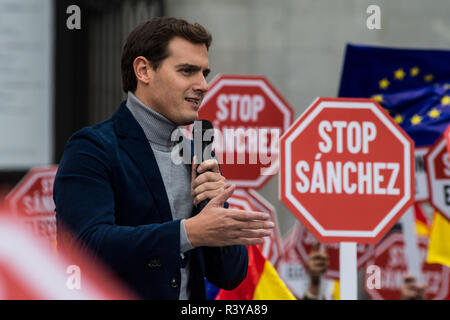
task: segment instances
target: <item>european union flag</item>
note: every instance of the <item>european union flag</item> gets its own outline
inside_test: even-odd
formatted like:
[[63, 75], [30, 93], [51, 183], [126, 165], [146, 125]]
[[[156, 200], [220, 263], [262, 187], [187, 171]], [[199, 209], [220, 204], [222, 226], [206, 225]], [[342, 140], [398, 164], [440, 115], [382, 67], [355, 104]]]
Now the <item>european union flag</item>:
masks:
[[428, 146], [434, 142], [446, 128], [450, 121], [450, 94], [449, 90], [450, 76], [450, 51], [440, 50], [424, 50], [402, 49], [351, 45], [347, 45], [339, 92], [339, 97], [372, 97], [388, 110], [391, 115], [414, 140], [416, 147]]
[[389, 113], [394, 119], [411, 137], [415, 142], [416, 147], [428, 146], [434, 143], [445, 130], [450, 122], [450, 83], [441, 83], [432, 85], [422, 88], [401, 91], [396, 93], [380, 94], [378, 97], [380, 103]]

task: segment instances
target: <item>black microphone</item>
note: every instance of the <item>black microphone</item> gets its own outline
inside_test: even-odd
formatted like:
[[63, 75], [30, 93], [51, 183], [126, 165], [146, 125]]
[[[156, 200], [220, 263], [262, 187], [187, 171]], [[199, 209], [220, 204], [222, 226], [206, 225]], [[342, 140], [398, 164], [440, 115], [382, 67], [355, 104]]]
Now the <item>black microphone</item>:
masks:
[[[193, 134], [194, 146], [194, 152], [198, 165], [204, 161], [213, 158], [212, 153], [212, 146], [214, 138], [214, 129], [211, 122], [208, 120], [199, 120], [194, 122]], [[201, 201], [197, 206], [199, 212], [207, 205], [210, 199], [206, 199]]]

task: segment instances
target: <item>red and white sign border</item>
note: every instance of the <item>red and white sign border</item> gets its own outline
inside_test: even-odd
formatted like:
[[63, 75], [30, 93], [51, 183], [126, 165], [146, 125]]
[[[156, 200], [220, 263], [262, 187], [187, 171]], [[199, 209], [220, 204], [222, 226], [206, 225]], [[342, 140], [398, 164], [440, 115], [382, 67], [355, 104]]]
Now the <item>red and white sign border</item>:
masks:
[[[374, 265], [376, 257], [380, 256], [383, 252], [392, 246], [395, 242], [404, 240], [404, 235], [398, 232], [395, 232], [387, 237], [385, 241], [383, 241], [380, 245], [375, 248], [375, 253], [373, 259], [366, 264], [368, 265]], [[376, 289], [368, 290], [366, 286], [365, 289], [366, 293], [373, 299], [380, 300], [384, 300], [380, 293]], [[433, 300], [441, 300], [446, 298], [448, 293], [448, 285], [443, 285], [440, 292], [436, 296]], [[444, 271], [443, 272], [443, 283], [448, 283], [448, 278], [450, 275], [450, 268], [443, 266]], [[418, 237], [418, 241], [422, 242], [425, 241], [425, 237]], [[407, 273], [405, 270], [405, 275]]]
[[24, 195], [35, 182], [37, 180], [43, 177], [50, 175], [55, 175], [58, 169], [58, 166], [53, 165], [51, 166], [47, 166], [43, 167], [33, 168], [27, 173], [11, 192], [7, 195], [6, 200], [10, 205], [10, 209], [13, 213], [17, 214], [17, 206], [16, 208], [17, 200], [19, 199]]
[[429, 152], [426, 156], [426, 164], [428, 171], [428, 179], [429, 195], [430, 203], [445, 217], [450, 221], [450, 217], [448, 214], [448, 209], [441, 207], [439, 201], [444, 201], [444, 199], [437, 199], [436, 196], [440, 197], [442, 193], [437, 190], [442, 187], [442, 183], [446, 183], [438, 181], [443, 179], [437, 179], [435, 172], [434, 160], [437, 156], [442, 150], [447, 148], [446, 141], [445, 137], [441, 136], [435, 144], [431, 147]]
[[[405, 193], [402, 199], [396, 204], [379, 224], [372, 231], [354, 230], [350, 231], [334, 230], [325, 230], [320, 224], [296, 199], [292, 193], [292, 186], [290, 178], [284, 178], [285, 184], [285, 191], [287, 199], [299, 210], [307, 221], [324, 237], [370, 238], [375, 238], [386, 226], [398, 212], [404, 208], [414, 195], [411, 191], [413, 186], [411, 180], [411, 173], [413, 169], [410, 164], [413, 156], [413, 151], [410, 146], [410, 142], [389, 119], [389, 116], [376, 107], [377, 103], [368, 99], [347, 99], [343, 102], [342, 97], [338, 100], [334, 98], [317, 98], [308, 108], [304, 114], [292, 125], [292, 129], [298, 121], [303, 123], [292, 132], [289, 131], [284, 133], [281, 139], [285, 136], [290, 136], [286, 139], [285, 160], [285, 177], [292, 177], [290, 162], [292, 153], [291, 146], [294, 139], [300, 135], [317, 115], [323, 110], [328, 108], [333, 109], [337, 108], [342, 109], [370, 109], [397, 138], [402, 143], [405, 155], [403, 172]], [[313, 111], [312, 108], [317, 105]], [[280, 179], [280, 185], [282, 180]]]
[[[274, 103], [276, 107], [280, 110], [284, 117], [283, 122], [283, 133], [289, 128], [293, 115], [282, 98], [277, 96], [276, 89], [268, 85], [269, 81], [263, 76], [241, 76], [217, 74], [209, 85], [212, 89], [208, 91], [199, 109], [199, 112], [205, 104], [224, 86], [256, 87], [259, 87]], [[276, 174], [279, 168], [279, 157], [270, 167], [265, 170], [265, 174], [259, 176], [259, 178], [254, 181], [242, 180], [227, 180], [231, 184], [235, 184], [243, 188], [259, 188], [269, 178], [273, 175]]]

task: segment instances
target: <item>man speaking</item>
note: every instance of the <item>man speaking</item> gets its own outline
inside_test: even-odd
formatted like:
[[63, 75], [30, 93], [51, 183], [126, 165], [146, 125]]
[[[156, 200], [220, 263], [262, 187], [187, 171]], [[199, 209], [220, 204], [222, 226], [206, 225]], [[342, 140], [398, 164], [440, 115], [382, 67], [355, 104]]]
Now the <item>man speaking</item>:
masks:
[[[213, 159], [204, 161], [199, 165], [177, 164], [171, 161], [171, 150], [178, 141], [171, 141], [172, 132], [179, 126], [190, 124], [198, 119], [198, 109], [208, 88], [206, 80], [209, 70], [208, 50], [212, 40], [211, 35], [200, 25], [173, 18], [155, 18], [139, 25], [129, 34], [123, 49], [121, 64], [123, 89], [129, 96], [110, 119], [79, 131], [70, 138], [60, 163], [54, 186], [54, 197], [56, 209], [58, 247], [61, 251], [74, 245], [64, 236], [66, 227], [74, 235], [76, 242], [88, 248], [114, 271], [141, 299], [205, 299], [205, 277], [214, 285], [229, 290], [238, 286], [246, 276], [248, 260], [246, 245], [260, 244], [274, 226], [267, 213], [225, 209], [224, 204], [234, 191], [234, 186], [227, 187], [225, 178], [220, 175], [218, 163]], [[208, 204], [200, 211], [196, 205], [209, 198]]]

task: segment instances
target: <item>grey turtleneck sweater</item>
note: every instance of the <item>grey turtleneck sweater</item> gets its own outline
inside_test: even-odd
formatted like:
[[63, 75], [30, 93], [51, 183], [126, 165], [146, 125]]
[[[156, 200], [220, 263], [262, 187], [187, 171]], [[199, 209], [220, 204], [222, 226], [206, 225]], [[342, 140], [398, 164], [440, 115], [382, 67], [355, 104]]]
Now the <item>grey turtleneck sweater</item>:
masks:
[[[193, 248], [187, 236], [184, 221], [191, 216], [193, 205], [190, 189], [191, 177], [190, 167], [184, 164], [175, 164], [171, 159], [171, 153], [172, 149], [178, 141], [171, 141], [172, 133], [177, 127], [177, 125], [147, 106], [132, 93], [128, 91], [128, 97], [126, 105], [143, 130], [147, 138], [155, 156], [164, 184], [167, 194], [172, 214], [173, 220], [181, 219], [180, 228], [180, 253], [183, 258], [183, 253]], [[181, 268], [180, 300], [185, 300], [189, 298], [189, 294], [187, 288], [187, 282], [189, 278], [189, 262], [185, 268]]]

